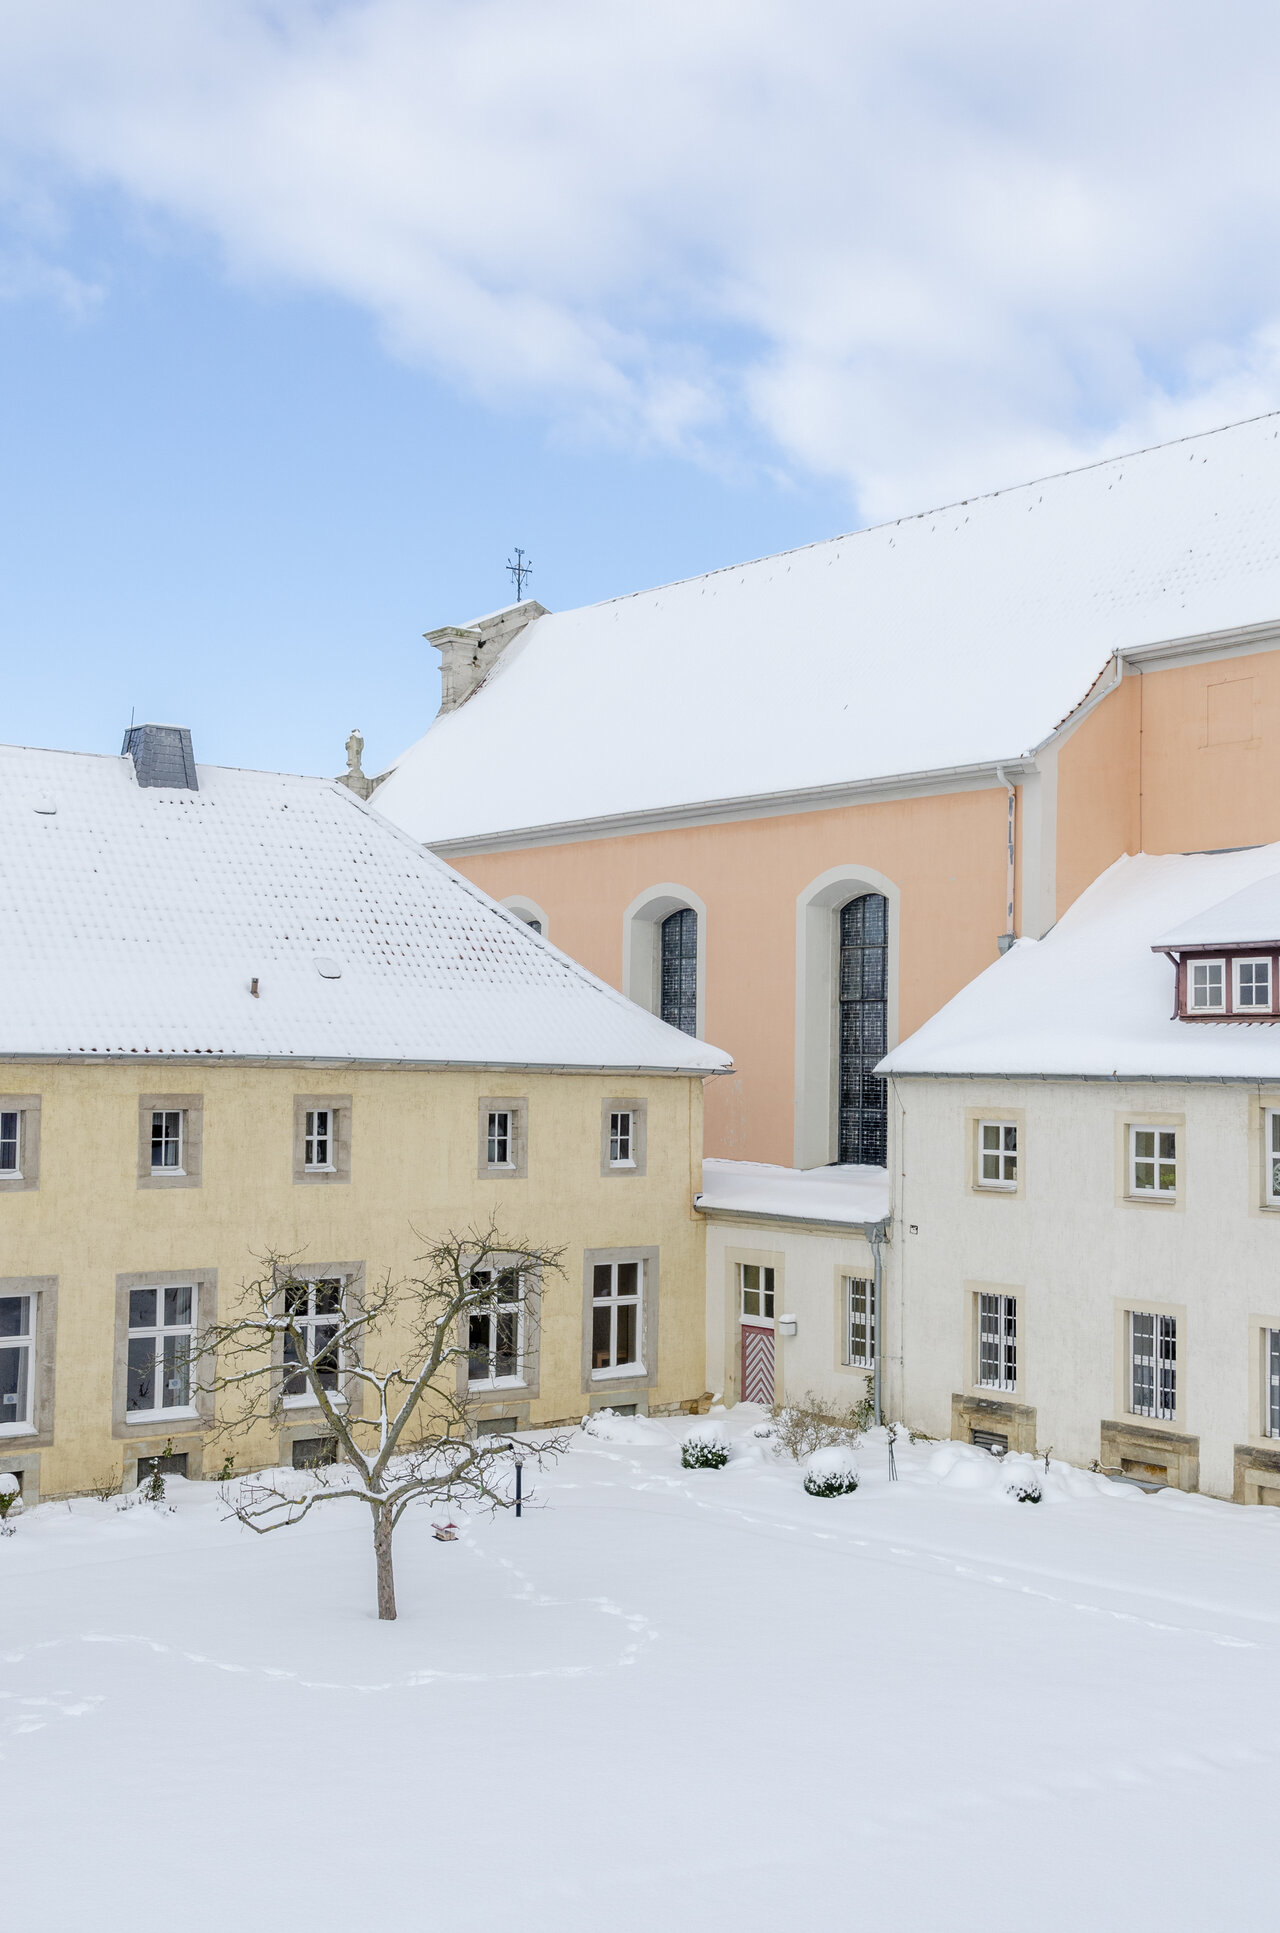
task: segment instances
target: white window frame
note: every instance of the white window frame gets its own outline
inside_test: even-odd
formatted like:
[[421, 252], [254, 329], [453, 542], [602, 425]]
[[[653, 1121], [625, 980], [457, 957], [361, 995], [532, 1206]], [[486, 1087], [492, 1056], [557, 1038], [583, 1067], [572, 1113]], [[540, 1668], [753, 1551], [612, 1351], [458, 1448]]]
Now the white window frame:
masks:
[[[1233, 960], [1233, 1009], [1239, 1013], [1271, 1013], [1274, 1006], [1274, 966], [1271, 956], [1245, 956]], [[1244, 967], [1256, 968], [1261, 966], [1266, 972], [1267, 999], [1263, 1004], [1242, 998], [1241, 974]]]
[[[1019, 1166], [1018, 1122], [991, 1118], [979, 1120], [977, 1124], [977, 1185], [984, 1189], [1012, 1193], [1017, 1190]], [[998, 1174], [994, 1177], [987, 1177], [984, 1170], [988, 1157], [994, 1157]], [[987, 1138], [989, 1131], [996, 1136], [995, 1144], [988, 1147]]]
[[1280, 1108], [1267, 1107], [1264, 1111], [1264, 1142], [1263, 1153], [1264, 1175], [1264, 1201], [1268, 1206], [1280, 1208]]
[[1263, 1353], [1263, 1401], [1262, 1434], [1272, 1438], [1280, 1438], [1280, 1329], [1267, 1328], [1262, 1331]]
[[[336, 1164], [333, 1158], [336, 1126], [335, 1110], [326, 1107], [304, 1109], [304, 1173], [336, 1173]], [[317, 1150], [323, 1147], [323, 1159], [315, 1159]]]
[[851, 1276], [843, 1276], [846, 1355], [849, 1366], [871, 1370], [875, 1366], [877, 1315], [874, 1276]]
[[977, 1387], [1013, 1392], [1017, 1387], [1017, 1299], [1015, 1295], [994, 1291], [979, 1291], [977, 1297]]
[[609, 1147], [609, 1167], [614, 1168], [633, 1168], [637, 1165], [634, 1156], [635, 1132], [635, 1117], [633, 1109], [610, 1110]]
[[[1187, 1013], [1220, 1013], [1226, 1011], [1227, 963], [1225, 957], [1215, 958], [1192, 958], [1188, 960], [1186, 969]], [[1219, 997], [1216, 1002], [1196, 1000], [1195, 974], [1199, 971], [1206, 973], [1206, 992], [1208, 969], [1218, 968], [1218, 987]]]
[[[1173, 1201], [1177, 1199], [1179, 1158], [1177, 1144], [1179, 1129], [1175, 1126], [1133, 1122], [1127, 1126], [1127, 1186], [1130, 1199]], [[1153, 1150], [1150, 1155], [1139, 1152], [1138, 1138], [1141, 1134], [1154, 1136]], [[1152, 1167], [1153, 1182], [1151, 1186], [1139, 1185], [1139, 1165]], [[1171, 1187], [1161, 1187], [1161, 1174], [1167, 1168], [1172, 1168], [1173, 1182]], [[1172, 1140], [1174, 1150], [1167, 1156], [1161, 1144], [1166, 1137]]]
[[[496, 1299], [483, 1308], [468, 1312], [467, 1387], [469, 1392], [487, 1389], [522, 1387], [525, 1381], [526, 1284], [524, 1275], [515, 1269], [496, 1267], [471, 1271], [473, 1285], [482, 1277], [491, 1282], [507, 1277], [515, 1279], [515, 1293], [504, 1300]], [[509, 1377], [494, 1374], [497, 1356], [497, 1327], [500, 1317], [513, 1311], [516, 1313], [516, 1370]], [[489, 1338], [486, 1352], [489, 1364], [489, 1373], [481, 1378], [472, 1375], [474, 1357], [471, 1324], [478, 1320], [487, 1321]]]
[[[773, 1329], [775, 1325], [776, 1290], [774, 1266], [740, 1261], [737, 1265], [739, 1308], [740, 1320], [749, 1326]], [[748, 1297], [754, 1297], [757, 1306], [753, 1311], [747, 1307]], [[748, 1273], [755, 1277], [754, 1283], [748, 1281]]]
[[[489, 1109], [488, 1113], [486, 1132], [487, 1166], [492, 1169], [512, 1169], [516, 1166], [513, 1156], [514, 1130], [512, 1109]], [[497, 1151], [500, 1147], [503, 1151], [500, 1158]]]
[[[153, 1108], [151, 1112], [151, 1175], [160, 1177], [186, 1176], [185, 1155], [186, 1133], [185, 1109]], [[176, 1136], [172, 1144], [176, 1147], [176, 1163], [164, 1162], [164, 1153], [170, 1145], [169, 1122], [171, 1118], [177, 1121]], [[156, 1160], [156, 1122], [161, 1121], [160, 1149], [161, 1159], [159, 1165]]]
[[[126, 1310], [126, 1344], [125, 1418], [127, 1422], [189, 1418], [199, 1413], [191, 1399], [191, 1367], [196, 1341], [199, 1297], [197, 1284], [188, 1280], [168, 1284], [139, 1286], [129, 1289]], [[132, 1358], [134, 1343], [152, 1341], [152, 1373], [160, 1403], [147, 1408], [129, 1406], [129, 1385], [133, 1370]], [[171, 1388], [167, 1344], [180, 1338], [186, 1340], [186, 1402], [168, 1404], [164, 1400]], [[167, 1297], [184, 1293], [189, 1296], [188, 1314], [184, 1322], [165, 1321]], [[133, 1322], [134, 1297], [155, 1296], [155, 1319], [151, 1324]]]
[[[0, 1300], [26, 1303], [25, 1329], [12, 1335], [0, 1333], [0, 1353], [15, 1351], [25, 1355], [25, 1402], [0, 1405], [0, 1437], [34, 1433], [35, 1377], [36, 1373], [35, 1350], [36, 1325], [38, 1320], [37, 1295], [31, 1291], [12, 1296], [2, 1296]], [[24, 1388], [21, 1373], [19, 1379], [19, 1392]]]
[[[1177, 1317], [1131, 1309], [1127, 1314], [1127, 1400], [1129, 1413], [1158, 1421], [1177, 1421]], [[1149, 1325], [1149, 1332], [1139, 1332], [1138, 1324]], [[1149, 1387], [1150, 1402], [1143, 1401]]]
[[[10, 1181], [23, 1180], [23, 1152], [24, 1124], [23, 1111], [19, 1109], [4, 1109], [0, 1114], [0, 1180]], [[3, 1157], [6, 1147], [11, 1143], [13, 1151], [13, 1165], [4, 1166]], [[14, 1124], [12, 1136], [6, 1136], [3, 1131], [4, 1124], [11, 1120]]]
[[[294, 1314], [295, 1326], [302, 1331], [308, 1357], [314, 1361], [317, 1353], [317, 1329], [328, 1328], [337, 1333], [345, 1319], [347, 1279], [340, 1275], [310, 1277], [292, 1276], [283, 1284], [286, 1312]], [[282, 1362], [282, 1400], [286, 1408], [317, 1408], [316, 1398], [303, 1369], [285, 1357]], [[338, 1404], [345, 1401], [343, 1386], [343, 1362], [340, 1354], [334, 1369], [334, 1382], [330, 1391], [331, 1399]], [[337, 1310], [318, 1310], [317, 1305], [317, 1290], [328, 1290], [336, 1285], [338, 1292]], [[288, 1291], [307, 1288], [307, 1311], [288, 1311]], [[293, 1392], [288, 1391], [288, 1383], [295, 1376], [302, 1377], [303, 1389]], [[285, 1347], [289, 1346], [290, 1338], [284, 1338]]]
[[[633, 1377], [646, 1373], [643, 1359], [644, 1345], [644, 1306], [646, 1266], [643, 1258], [628, 1258], [621, 1260], [603, 1261], [593, 1264], [591, 1314], [592, 1327], [590, 1345], [591, 1376], [593, 1380], [615, 1377]], [[617, 1356], [618, 1309], [630, 1306], [635, 1308], [634, 1332], [636, 1356], [620, 1363]], [[602, 1366], [595, 1363], [596, 1312], [601, 1309], [611, 1310], [609, 1361]], [[620, 1294], [618, 1290], [619, 1270], [635, 1268], [635, 1293]], [[607, 1270], [612, 1287], [609, 1295], [601, 1296], [596, 1290], [601, 1271]]]

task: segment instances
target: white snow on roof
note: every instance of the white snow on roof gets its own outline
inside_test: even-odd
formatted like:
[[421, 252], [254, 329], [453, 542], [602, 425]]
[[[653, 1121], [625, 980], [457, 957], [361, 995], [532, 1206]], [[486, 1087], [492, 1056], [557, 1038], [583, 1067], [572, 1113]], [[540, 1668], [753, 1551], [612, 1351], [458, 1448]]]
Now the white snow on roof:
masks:
[[1280, 618], [1280, 417], [1268, 417], [641, 594], [536, 619], [510, 646], [478, 692], [404, 754], [378, 793], [378, 808], [417, 838], [430, 841], [1010, 758], [1040, 742], [1083, 697], [1114, 651]]
[[0, 905], [3, 917], [1, 1053], [16, 1055], [182, 1055], [291, 1056], [465, 1064], [713, 1070], [729, 1065], [729, 1056], [680, 1034], [601, 983], [335, 783], [318, 779], [199, 766], [199, 790], [138, 787], [131, 759], [0, 747]]
[[1280, 943], [1280, 871], [1258, 880], [1157, 938], [1156, 944], [1173, 948], [1207, 945], [1219, 946]]
[[710, 1158], [703, 1161], [703, 1190], [696, 1203], [701, 1209], [795, 1220], [809, 1220], [859, 1225], [877, 1222], [889, 1213], [889, 1183], [886, 1169], [859, 1165], [829, 1166], [806, 1171], [775, 1165]]
[[1052, 1074], [1274, 1079], [1280, 1076], [1280, 1022], [1193, 1023], [1171, 1018], [1175, 992], [1173, 964], [1151, 948], [1171, 931], [1183, 931], [1196, 915], [1262, 883], [1274, 894], [1280, 868], [1280, 844], [1226, 853], [1124, 857], [1085, 892], [1042, 941], [1021, 940], [881, 1062], [882, 1073]]

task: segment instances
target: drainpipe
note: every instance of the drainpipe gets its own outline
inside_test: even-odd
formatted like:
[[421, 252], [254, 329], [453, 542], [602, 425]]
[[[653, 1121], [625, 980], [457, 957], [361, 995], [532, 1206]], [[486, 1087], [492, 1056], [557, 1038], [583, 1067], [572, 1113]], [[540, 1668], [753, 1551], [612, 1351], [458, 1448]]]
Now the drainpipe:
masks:
[[1002, 954], [1008, 951], [1015, 939], [1014, 905], [1015, 893], [1015, 822], [1016, 792], [1013, 783], [1007, 778], [1002, 766], [997, 764], [995, 771], [997, 779], [1007, 787], [1007, 850], [1006, 873], [1006, 924], [1004, 933], [997, 940], [998, 950]]
[[882, 1291], [882, 1251], [889, 1227], [890, 1218], [886, 1217], [870, 1227], [867, 1232], [872, 1249], [874, 1262], [873, 1289], [875, 1320], [875, 1349], [873, 1371], [874, 1424], [879, 1427], [882, 1421], [882, 1370], [884, 1319]]

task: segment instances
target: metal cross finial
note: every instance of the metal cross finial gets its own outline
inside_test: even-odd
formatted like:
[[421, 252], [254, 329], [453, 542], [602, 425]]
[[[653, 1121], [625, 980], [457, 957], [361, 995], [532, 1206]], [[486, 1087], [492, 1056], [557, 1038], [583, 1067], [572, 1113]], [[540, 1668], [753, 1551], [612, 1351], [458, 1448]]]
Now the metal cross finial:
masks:
[[515, 547], [515, 562], [508, 560], [506, 568], [513, 578], [515, 586], [517, 602], [522, 600], [524, 582], [532, 573], [532, 561], [526, 561], [522, 548]]

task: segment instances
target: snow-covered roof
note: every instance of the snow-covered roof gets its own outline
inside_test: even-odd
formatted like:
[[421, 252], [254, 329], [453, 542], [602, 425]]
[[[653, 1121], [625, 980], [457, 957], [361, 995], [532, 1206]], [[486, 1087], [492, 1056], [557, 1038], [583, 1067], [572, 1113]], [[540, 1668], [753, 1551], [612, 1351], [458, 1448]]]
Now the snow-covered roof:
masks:
[[1123, 857], [1094, 882], [1043, 940], [1021, 940], [884, 1059], [880, 1071], [902, 1074], [1057, 1075], [1274, 1079], [1280, 1077], [1280, 1021], [1187, 1022], [1172, 1018], [1175, 968], [1153, 948], [1169, 933], [1186, 933], [1204, 912], [1252, 895], [1280, 897], [1280, 843], [1229, 853]]
[[806, 1171], [775, 1165], [710, 1158], [703, 1161], [703, 1188], [695, 1204], [705, 1212], [861, 1226], [878, 1222], [889, 1213], [889, 1183], [886, 1169], [859, 1165], [829, 1166]]
[[509, 646], [479, 690], [400, 758], [378, 794], [379, 808], [417, 838], [436, 841], [984, 763], [1014, 757], [1042, 741], [1081, 700], [1115, 651], [1280, 619], [1280, 417], [1267, 417], [640, 594], [537, 618]]
[[1157, 938], [1154, 944], [1176, 950], [1185, 947], [1280, 944], [1280, 871], [1258, 880]]
[[233, 1055], [513, 1066], [714, 1071], [730, 1065], [728, 1056], [669, 1027], [589, 974], [335, 782], [199, 765], [197, 790], [139, 787], [131, 759], [0, 747], [0, 901], [3, 929], [0, 1053], [11, 1055]]

